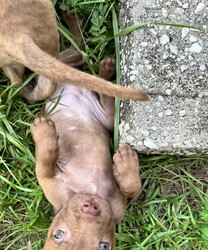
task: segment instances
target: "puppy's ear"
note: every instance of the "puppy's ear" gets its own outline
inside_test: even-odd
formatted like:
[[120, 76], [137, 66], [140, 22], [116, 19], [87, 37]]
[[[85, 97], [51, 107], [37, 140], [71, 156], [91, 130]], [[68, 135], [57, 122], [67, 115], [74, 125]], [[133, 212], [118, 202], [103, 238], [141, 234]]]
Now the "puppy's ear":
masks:
[[27, 246], [27, 250], [33, 250], [31, 242], [29, 241]]

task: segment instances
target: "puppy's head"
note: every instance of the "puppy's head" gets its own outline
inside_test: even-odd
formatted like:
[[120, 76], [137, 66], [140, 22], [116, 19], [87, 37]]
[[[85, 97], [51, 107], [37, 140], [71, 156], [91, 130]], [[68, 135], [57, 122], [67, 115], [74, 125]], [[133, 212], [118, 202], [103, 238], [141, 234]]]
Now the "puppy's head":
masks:
[[115, 223], [110, 203], [96, 196], [77, 194], [64, 207], [60, 209], [53, 221], [50, 227], [45, 245], [43, 250], [54, 250], [52, 249], [60, 250], [78, 250], [82, 249], [91, 250], [110, 250], [114, 249], [115, 245], [115, 235], [114, 231]]

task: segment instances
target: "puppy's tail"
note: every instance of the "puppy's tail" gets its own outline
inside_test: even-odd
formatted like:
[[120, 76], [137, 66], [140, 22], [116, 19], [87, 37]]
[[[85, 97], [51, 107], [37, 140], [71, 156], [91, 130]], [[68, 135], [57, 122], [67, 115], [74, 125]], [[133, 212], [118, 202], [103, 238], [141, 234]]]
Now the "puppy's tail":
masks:
[[[128, 99], [144, 101], [149, 99], [149, 97], [143, 90], [129, 88], [113, 84], [108, 81], [93, 75], [83, 72], [71, 67], [66, 65], [50, 55], [43, 51], [36, 45], [32, 39], [27, 36], [25, 36], [19, 44], [21, 53], [16, 56], [18, 56], [17, 60], [33, 71], [40, 75], [50, 79], [54, 82], [59, 83], [63, 83], [73, 85], [84, 88], [109, 96], [115, 97], [119, 97], [123, 99]], [[50, 87], [54, 89], [54, 85]]]

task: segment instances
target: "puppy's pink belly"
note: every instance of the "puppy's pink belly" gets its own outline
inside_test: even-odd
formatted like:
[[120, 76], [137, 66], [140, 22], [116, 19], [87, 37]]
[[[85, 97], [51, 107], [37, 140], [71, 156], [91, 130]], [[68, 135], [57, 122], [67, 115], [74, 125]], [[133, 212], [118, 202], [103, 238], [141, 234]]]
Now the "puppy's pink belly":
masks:
[[101, 104], [98, 98], [97, 94], [91, 91], [73, 86], [63, 84], [59, 84], [55, 92], [51, 97], [51, 101], [46, 104], [46, 110], [49, 111], [53, 109], [52, 113], [60, 112], [60, 116], [64, 115], [66, 117], [70, 119], [78, 119], [84, 122], [91, 121], [89, 122], [94, 122], [94, 121], [98, 122], [104, 126], [107, 130], [113, 128], [113, 117], [109, 117], [109, 115]]
[[50, 104], [54, 103], [55, 104], [58, 100], [58, 104], [56, 107], [54, 111], [60, 110], [67, 107], [69, 108], [68, 112], [71, 110], [76, 111], [78, 115], [82, 111], [88, 112], [92, 109], [97, 107], [94, 107], [94, 103], [98, 102], [97, 95], [92, 92], [88, 90], [72, 86], [61, 84], [59, 85], [58, 85], [56, 90], [52, 96], [51, 97], [51, 102], [49, 102], [46, 106], [47, 110], [49, 108]]

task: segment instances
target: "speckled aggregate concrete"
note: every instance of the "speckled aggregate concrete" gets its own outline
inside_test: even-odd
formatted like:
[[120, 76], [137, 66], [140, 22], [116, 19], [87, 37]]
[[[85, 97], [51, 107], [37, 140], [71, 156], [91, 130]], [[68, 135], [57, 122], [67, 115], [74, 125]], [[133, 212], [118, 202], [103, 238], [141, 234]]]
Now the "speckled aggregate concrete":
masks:
[[[208, 33], [199, 32], [193, 29], [156, 25], [149, 25], [131, 33], [121, 39], [121, 67], [122, 77], [121, 82], [132, 87], [144, 89], [151, 97], [151, 101], [144, 103], [140, 102], [126, 101], [121, 103], [120, 143], [130, 143], [138, 152], [149, 153], [194, 154], [208, 154], [208, 148], [208, 37]], [[159, 22], [191, 25], [208, 31], [208, 2], [200, 0], [124, 0], [120, 1], [120, 23], [121, 29], [140, 22]]]

